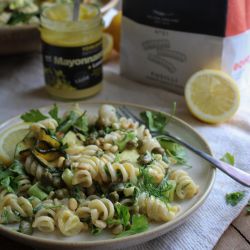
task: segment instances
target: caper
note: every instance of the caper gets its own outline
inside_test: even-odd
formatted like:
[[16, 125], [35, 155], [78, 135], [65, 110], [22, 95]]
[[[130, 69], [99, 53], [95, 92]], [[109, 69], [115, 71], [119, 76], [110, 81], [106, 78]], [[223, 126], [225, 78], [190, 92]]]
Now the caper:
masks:
[[118, 183], [120, 184], [115, 185], [113, 189], [114, 190], [119, 192], [124, 190], [124, 184], [122, 183]]
[[152, 162], [153, 160], [153, 159], [150, 153], [146, 152], [148, 153], [144, 153], [146, 154], [140, 156], [138, 159], [139, 164], [146, 165]]
[[137, 148], [140, 149], [141, 148], [143, 144], [142, 140], [138, 140], [137, 144]]
[[64, 168], [69, 168], [71, 165], [71, 163], [69, 159], [66, 159], [64, 162], [64, 166], [63, 164]]
[[128, 141], [126, 145], [126, 149], [130, 150], [136, 147], [137, 145], [137, 143], [131, 140], [132, 141]]
[[67, 189], [65, 188], [61, 189], [57, 190], [56, 189], [55, 194], [58, 199], [62, 199], [68, 197], [69, 195], [69, 193]]
[[104, 137], [105, 135], [105, 131], [103, 130], [99, 130], [99, 135], [100, 137]]
[[43, 186], [51, 186], [49, 185], [53, 184], [53, 178], [51, 174], [52, 173], [46, 172], [44, 172], [41, 177], [41, 182]]
[[115, 202], [119, 200], [119, 194], [115, 191], [114, 191], [109, 194], [109, 198], [110, 198], [112, 202]]
[[156, 147], [152, 149], [151, 153], [156, 154], [161, 154], [163, 156], [165, 153], [164, 149], [160, 147]]
[[94, 145], [96, 141], [96, 139], [94, 138], [88, 138], [85, 143], [85, 145]]
[[53, 179], [53, 186], [56, 187], [60, 187], [62, 183], [61, 178], [58, 176], [54, 176]]

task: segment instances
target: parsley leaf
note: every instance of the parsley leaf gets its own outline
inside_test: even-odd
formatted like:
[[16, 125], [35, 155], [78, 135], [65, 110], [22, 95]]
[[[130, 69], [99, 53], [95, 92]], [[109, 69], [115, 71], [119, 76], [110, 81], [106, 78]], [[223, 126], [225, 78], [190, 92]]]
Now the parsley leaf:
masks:
[[3, 179], [2, 179], [0, 183], [1, 187], [2, 187], [9, 192], [13, 192], [13, 190], [10, 185], [11, 181], [12, 178], [13, 180], [13, 177], [9, 176], [7, 177], [6, 177]]
[[86, 115], [85, 114], [85, 113], [79, 117], [76, 121], [74, 125], [74, 129], [75, 128], [81, 132], [83, 133], [87, 133], [88, 131], [88, 120]]
[[186, 163], [186, 152], [184, 148], [184, 147], [168, 138], [165, 136], [158, 136], [157, 139], [159, 142], [161, 146], [165, 151], [167, 155], [175, 161], [176, 161], [177, 164], [182, 164]]
[[30, 111], [25, 113], [20, 116], [21, 119], [26, 122], [37, 122], [45, 119], [48, 118], [48, 117], [44, 115], [37, 109], [31, 109]]
[[93, 225], [92, 224], [91, 233], [91, 234], [95, 235], [99, 235], [102, 231], [102, 229], [97, 227]]
[[55, 119], [59, 124], [61, 119], [58, 117], [58, 108], [57, 104], [54, 104], [50, 111], [48, 112], [50, 116], [54, 119]]
[[6, 168], [0, 167], [0, 186], [9, 192], [16, 192], [18, 189], [18, 182], [16, 179], [18, 176], [24, 174], [23, 166], [19, 161], [15, 160], [11, 165], [9, 168]]
[[130, 216], [129, 209], [128, 207], [123, 205], [119, 203], [116, 203], [115, 206], [115, 208], [117, 215], [118, 218], [116, 219], [112, 219], [107, 221], [108, 224], [115, 224], [117, 225], [122, 224], [124, 227], [125, 229], [130, 223]]
[[122, 232], [116, 237], [122, 237], [131, 235], [146, 231], [148, 228], [148, 222], [146, 217], [142, 215], [133, 215], [132, 219], [132, 223], [130, 229]]
[[235, 192], [226, 194], [226, 203], [232, 205], [230, 206], [235, 206], [244, 198], [245, 194], [245, 192], [243, 191], [239, 191], [241, 192]]
[[167, 119], [166, 115], [160, 112], [143, 111], [145, 112], [141, 112], [140, 115], [143, 120], [148, 128], [153, 132], [162, 132], [165, 127], [167, 123]]
[[16, 175], [21, 175], [25, 174], [23, 166], [21, 162], [17, 160], [15, 160], [11, 165], [9, 168], [9, 170], [13, 173], [18, 174]]
[[176, 102], [174, 102], [173, 105], [171, 113], [172, 114], [168, 117], [163, 113], [159, 112], [145, 111], [140, 113], [140, 115], [142, 119], [145, 123], [148, 128], [153, 132], [162, 132], [166, 126], [170, 121], [174, 115], [176, 111]]
[[0, 180], [1, 180], [11, 175], [10, 171], [9, 170], [2, 167], [0, 167]]
[[234, 166], [235, 162], [235, 159], [233, 155], [228, 152], [220, 159], [220, 160], [229, 164], [233, 166]]

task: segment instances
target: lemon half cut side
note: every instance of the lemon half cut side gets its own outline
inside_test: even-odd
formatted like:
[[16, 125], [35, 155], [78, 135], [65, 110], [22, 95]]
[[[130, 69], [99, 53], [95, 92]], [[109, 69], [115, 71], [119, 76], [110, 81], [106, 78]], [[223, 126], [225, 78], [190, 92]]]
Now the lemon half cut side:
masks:
[[191, 76], [187, 83], [185, 87], [185, 97], [187, 105], [190, 111], [194, 116], [202, 121], [209, 123], [219, 123], [224, 122], [228, 120], [235, 114], [239, 107], [240, 101], [240, 92], [238, 87], [235, 81], [230, 76], [223, 72], [218, 70], [201, 70]]

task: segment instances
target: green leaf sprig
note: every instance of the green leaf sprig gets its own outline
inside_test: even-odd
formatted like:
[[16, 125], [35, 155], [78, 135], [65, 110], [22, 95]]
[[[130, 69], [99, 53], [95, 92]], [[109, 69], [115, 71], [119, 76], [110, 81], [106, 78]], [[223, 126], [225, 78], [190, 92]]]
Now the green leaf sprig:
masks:
[[226, 194], [226, 203], [232, 205], [230, 206], [235, 206], [244, 198], [245, 194], [245, 192], [243, 191], [238, 191], [240, 192], [235, 192]]
[[116, 237], [122, 237], [129, 236], [131, 235], [140, 233], [146, 231], [148, 228], [148, 222], [147, 218], [143, 215], [133, 215], [132, 217], [132, 221], [131, 225], [129, 229], [122, 232]]
[[151, 132], [162, 132], [166, 126], [170, 121], [173, 117], [176, 111], [176, 102], [174, 102], [173, 105], [171, 113], [171, 114], [168, 118], [164, 113], [160, 112], [146, 111], [140, 113], [141, 118], [145, 123]]
[[220, 160], [229, 164], [233, 166], [234, 166], [235, 162], [235, 159], [233, 155], [228, 152], [224, 154], [224, 155]]
[[21, 119], [26, 122], [38, 122], [42, 120], [47, 119], [48, 117], [41, 113], [41, 111], [37, 109], [31, 109], [30, 111], [25, 113], [20, 116]]
[[167, 137], [162, 135], [163, 136], [158, 136], [157, 139], [159, 142], [161, 146], [165, 151], [168, 157], [172, 159], [176, 164], [185, 164], [186, 162], [186, 152], [184, 147], [177, 143]]

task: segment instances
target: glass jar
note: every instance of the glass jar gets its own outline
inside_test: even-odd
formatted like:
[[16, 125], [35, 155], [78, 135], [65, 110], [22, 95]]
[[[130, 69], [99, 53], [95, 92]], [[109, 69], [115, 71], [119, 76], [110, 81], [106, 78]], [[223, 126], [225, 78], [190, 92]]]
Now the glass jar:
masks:
[[88, 97], [93, 95], [101, 90], [102, 74], [102, 25], [100, 11], [95, 5], [87, 5], [81, 4], [79, 12], [79, 20], [72, 22], [73, 8], [73, 4], [58, 4], [45, 9], [42, 13], [41, 18], [41, 29], [42, 51], [46, 89], [53, 96], [65, 99], [79, 99]]

